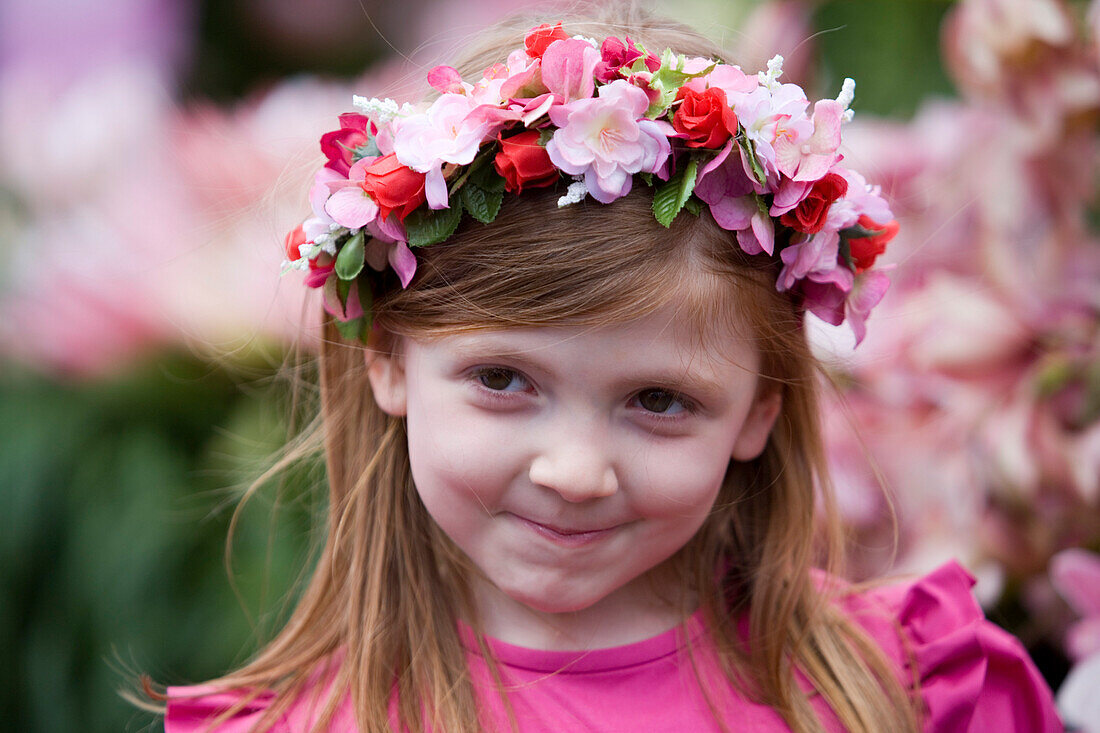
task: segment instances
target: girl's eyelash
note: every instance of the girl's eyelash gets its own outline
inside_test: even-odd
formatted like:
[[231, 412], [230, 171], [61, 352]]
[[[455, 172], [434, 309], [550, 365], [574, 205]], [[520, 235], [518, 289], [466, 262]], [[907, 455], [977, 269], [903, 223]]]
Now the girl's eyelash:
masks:
[[682, 412], [690, 415], [698, 412], [698, 407], [695, 402], [675, 390], [654, 387], [642, 390], [635, 394], [631, 401], [639, 405], [644, 412], [658, 419], [675, 419], [681, 412], [668, 413], [667, 409], [658, 411], [647, 408], [641, 401], [644, 395], [651, 395], [656, 393], [667, 399], [673, 404], [677, 404], [682, 408]]
[[521, 373], [508, 367], [486, 366], [473, 369], [469, 374], [469, 378], [484, 392], [500, 399], [503, 395], [525, 391], [520, 389], [507, 389], [518, 380], [523, 387], [530, 387], [530, 381]]
[[[650, 387], [634, 393], [630, 403], [636, 405], [649, 417], [659, 420], [677, 420], [681, 414], [692, 415], [698, 413], [698, 406], [694, 401], [675, 390], [657, 387]], [[495, 366], [476, 367], [468, 373], [468, 377], [482, 393], [492, 399], [511, 399], [511, 395], [517, 394], [527, 391], [531, 385], [530, 380], [520, 372], [512, 368]], [[647, 406], [642, 402], [644, 396], [658, 395], [658, 405], [664, 405], [662, 410], [653, 410], [654, 405]], [[677, 404], [681, 409], [668, 413], [668, 408]], [[518, 381], [520, 389], [510, 389]]]

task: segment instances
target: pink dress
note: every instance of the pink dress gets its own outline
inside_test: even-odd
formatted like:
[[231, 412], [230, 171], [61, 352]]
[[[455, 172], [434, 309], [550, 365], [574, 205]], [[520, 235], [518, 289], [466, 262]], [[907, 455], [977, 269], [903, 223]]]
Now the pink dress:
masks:
[[[950, 563], [912, 584], [880, 588], [841, 600], [843, 607], [881, 645], [903, 679], [912, 679], [906, 661], [912, 654], [925, 707], [925, 731], [948, 732], [1044, 733], [1062, 730], [1049, 690], [1018, 640], [986, 620], [969, 591], [974, 581], [958, 564]], [[521, 732], [640, 731], [720, 731], [687, 655], [684, 630], [677, 628], [647, 640], [616, 648], [575, 652], [530, 650], [491, 640]], [[772, 709], [745, 700], [724, 680], [698, 614], [687, 624], [701, 678], [707, 681], [715, 711], [734, 730], [767, 733], [790, 730]], [[166, 733], [198, 733], [238, 698], [233, 692], [217, 693], [201, 687], [169, 689]], [[468, 659], [488, 729], [509, 730], [506, 713], [477, 648], [468, 646]], [[306, 733], [320, 708], [311, 695], [295, 704], [273, 730], [279, 733]], [[216, 729], [217, 733], [245, 733], [259, 719], [271, 698], [262, 696]], [[346, 733], [357, 731], [349, 699], [341, 706], [331, 730]], [[843, 730], [819, 695], [811, 699], [829, 731]]]

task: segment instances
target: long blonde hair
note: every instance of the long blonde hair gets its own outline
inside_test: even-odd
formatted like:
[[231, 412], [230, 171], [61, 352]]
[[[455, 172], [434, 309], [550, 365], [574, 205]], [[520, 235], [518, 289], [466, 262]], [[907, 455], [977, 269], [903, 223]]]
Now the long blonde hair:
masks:
[[[625, 322], [687, 296], [689, 319], [703, 335], [716, 318], [748, 323], [761, 357], [762, 383], [781, 392], [782, 410], [762, 456], [750, 462], [731, 462], [716, 505], [699, 532], [673, 559], [686, 588], [696, 593], [727, 677], [746, 696], [774, 707], [795, 731], [821, 731], [822, 725], [792, 673], [802, 671], [849, 731], [918, 731], [916, 708], [880, 649], [829, 602], [828, 593], [810, 577], [814, 564], [833, 570], [841, 538], [827, 479], [818, 418], [816, 365], [806, 343], [797, 302], [775, 290], [775, 261], [745, 255], [708, 214], [681, 214], [668, 231], [657, 224], [651, 212], [652, 193], [643, 187], [613, 204], [554, 205], [560, 191], [535, 191], [508, 197], [493, 225], [466, 222], [447, 243], [418, 250], [418, 275], [409, 288], [392, 287], [374, 294], [375, 329], [383, 335], [421, 336], [465, 330]], [[383, 414], [372, 398], [361, 346], [344, 342], [329, 322], [320, 355], [321, 421], [294, 458], [323, 443], [330, 494], [327, 538], [314, 574], [289, 622], [252, 662], [215, 682], [218, 686], [276, 694], [259, 727], [265, 730], [302, 695], [316, 695], [321, 715], [315, 730], [323, 730], [348, 694], [363, 732], [390, 730], [391, 709], [408, 730], [475, 731], [483, 726], [456, 625], [456, 612], [479, 628], [468, 585], [469, 563], [438, 529], [419, 500], [410, 475], [403, 420]], [[718, 50], [690, 30], [629, 7], [616, 6], [614, 18], [566, 19], [570, 32], [599, 37], [628, 35], [648, 48], [719, 58]], [[529, 19], [497, 30], [461, 70], [467, 76], [504, 57], [531, 25]], [[737, 628], [738, 618], [748, 618], [748, 636]], [[815, 522], [815, 507], [824, 513], [824, 522]]]

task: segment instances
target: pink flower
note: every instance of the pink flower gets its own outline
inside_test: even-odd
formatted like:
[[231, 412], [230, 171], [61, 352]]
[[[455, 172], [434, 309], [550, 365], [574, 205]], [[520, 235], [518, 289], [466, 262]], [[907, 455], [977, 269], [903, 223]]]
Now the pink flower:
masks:
[[1070, 548], [1059, 553], [1052, 558], [1050, 565], [1050, 576], [1052, 584], [1082, 620], [1068, 630], [1066, 638], [1066, 648], [1073, 659], [1078, 660], [1100, 652], [1100, 555], [1081, 548]]
[[425, 191], [429, 206], [434, 209], [448, 208], [446, 184], [441, 170], [444, 163], [466, 165], [472, 162], [483, 140], [490, 134], [495, 134], [494, 125], [482, 107], [475, 106], [472, 99], [462, 94], [447, 93], [440, 96], [425, 113], [397, 119], [393, 122], [393, 149], [398, 161], [414, 171], [426, 174]]
[[921, 372], [959, 376], [987, 375], [1017, 361], [1026, 354], [1032, 343], [1032, 335], [1008, 301], [989, 289], [977, 287], [974, 281], [940, 271], [929, 276], [921, 288], [907, 293], [908, 310], [905, 325], [909, 335], [905, 354]]
[[866, 334], [865, 322], [871, 311], [881, 300], [890, 286], [889, 277], [881, 269], [864, 271], [856, 276], [851, 290], [846, 299], [846, 315], [855, 336], [855, 345], [859, 346]]
[[814, 185], [813, 181], [795, 181], [785, 177], [781, 177], [778, 188], [775, 192], [769, 212], [772, 217], [779, 217], [796, 208], [807, 196], [811, 191]]
[[699, 199], [708, 204], [712, 217], [723, 228], [737, 233], [738, 244], [746, 254], [774, 253], [774, 223], [771, 217], [760, 210], [754, 192], [754, 184], [746, 172], [743, 152], [738, 145], [738, 156], [730, 156], [734, 143], [730, 140], [719, 154], [700, 169], [694, 193]]
[[823, 177], [839, 158], [837, 151], [841, 141], [841, 119], [845, 109], [836, 100], [820, 100], [815, 104], [813, 119], [785, 117], [778, 120], [775, 128], [773, 145], [779, 172], [797, 181], [815, 181]]
[[324, 213], [339, 225], [352, 229], [359, 229], [375, 219], [380, 211], [377, 204], [360, 185], [365, 180], [367, 167], [377, 159], [375, 157], [361, 159], [351, 166], [348, 179], [343, 182], [335, 182], [327, 185], [336, 188], [324, 204]]
[[529, 97], [546, 91], [541, 82], [540, 59], [529, 57], [521, 48], [512, 52], [508, 57], [506, 63], [497, 63], [485, 70], [481, 80], [473, 85], [460, 81], [456, 86], [449, 71], [443, 71], [438, 80], [445, 84], [451, 84], [456, 93], [463, 93], [471, 99], [474, 105], [487, 105], [498, 108], [514, 97]]
[[[608, 83], [616, 79], [625, 78], [619, 70], [625, 66], [629, 66], [643, 56], [642, 52], [627, 35], [625, 42], [617, 37], [609, 36], [603, 41], [600, 51], [602, 58], [595, 68], [594, 73], [596, 79], [602, 83]], [[651, 72], [657, 71], [660, 67], [660, 59], [651, 52], [645, 56], [645, 66]]]
[[878, 185], [871, 186], [860, 173], [837, 165], [830, 171], [840, 175], [848, 182], [848, 188], [843, 198], [836, 202], [830, 211], [830, 224], [839, 230], [855, 225], [861, 216], [866, 216], [877, 222], [889, 222], [895, 218]]
[[400, 240], [392, 241], [375, 230], [371, 232], [373, 236], [366, 245], [365, 254], [366, 262], [375, 270], [382, 271], [388, 263], [398, 276], [403, 288], [408, 286], [416, 270], [416, 258], [406, 243]]
[[809, 103], [803, 90], [795, 84], [782, 84], [773, 91], [766, 86], [757, 86], [751, 93], [726, 92], [747, 138], [752, 142], [758, 160], [768, 174], [769, 179], [776, 179], [779, 173], [776, 150], [773, 146], [779, 126], [784, 119], [802, 119]]
[[558, 96], [566, 103], [590, 98], [594, 90], [594, 70], [601, 59], [600, 52], [585, 41], [576, 39], [554, 41], [544, 52], [541, 63], [542, 79], [548, 90]]
[[325, 206], [333, 191], [348, 183], [348, 177], [337, 172], [325, 165], [315, 173], [314, 183], [309, 192], [309, 199], [312, 210], [316, 218], [324, 220], [326, 224], [332, 220], [325, 210]]
[[[753, 91], [759, 86], [756, 78], [746, 75], [739, 67], [723, 64], [718, 64], [704, 77], [692, 79], [685, 83], [686, 87], [700, 91], [707, 88], [718, 88], [724, 92], [728, 100], [732, 100], [732, 95], [737, 94], [743, 96]], [[704, 59], [700, 59], [703, 63], [702, 67], [696, 70], [700, 71], [713, 62]], [[688, 67], [695, 65], [689, 62]]]
[[867, 271], [853, 278], [848, 268], [838, 267], [823, 273], [811, 273], [797, 285], [803, 294], [806, 309], [822, 320], [833, 325], [839, 325], [845, 321], [850, 324], [855, 338], [854, 346], [858, 346], [866, 336], [866, 320], [871, 311], [882, 299], [890, 285], [889, 277], [881, 270]]
[[442, 94], [453, 93], [460, 94], [464, 92], [464, 86], [461, 76], [457, 70], [449, 66], [439, 65], [430, 70], [427, 76], [427, 80], [430, 86]]
[[674, 132], [669, 124], [643, 118], [649, 103], [646, 94], [625, 80], [618, 80], [599, 88], [597, 98], [580, 99], [552, 108], [548, 114], [558, 128], [547, 145], [547, 151], [556, 168], [572, 175], [583, 175], [588, 191], [600, 202], [609, 203], [625, 195], [631, 190], [633, 174], [640, 172], [656, 173], [663, 167], [670, 153], [668, 135]]
[[778, 279], [777, 288], [782, 292], [793, 288], [797, 281], [812, 276], [819, 282], [825, 282], [831, 279], [825, 275], [839, 269], [851, 275], [850, 269], [838, 267], [837, 259], [839, 254], [839, 233], [826, 229], [805, 240], [789, 246], [782, 250], [780, 257], [784, 264]]
[[1069, 729], [1085, 733], [1096, 733], [1100, 728], [1096, 723], [1100, 718], [1100, 698], [1095, 691], [1100, 688], [1100, 653], [1091, 656], [1073, 667], [1058, 691], [1056, 700], [1059, 711]]
[[527, 99], [546, 92], [546, 88], [541, 79], [541, 59], [530, 59], [525, 52], [518, 50], [509, 55], [506, 67], [507, 75], [497, 90], [502, 102], [515, 98]]
[[366, 116], [356, 113], [344, 113], [339, 116], [341, 129], [324, 134], [320, 140], [321, 149], [328, 160], [325, 166], [338, 173], [346, 176], [353, 162], [354, 151], [359, 147], [368, 144], [370, 121]]

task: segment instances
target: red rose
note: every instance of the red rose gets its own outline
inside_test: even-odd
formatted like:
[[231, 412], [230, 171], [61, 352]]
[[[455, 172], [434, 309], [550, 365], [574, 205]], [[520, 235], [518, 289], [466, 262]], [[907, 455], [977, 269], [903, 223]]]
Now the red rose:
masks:
[[375, 159], [366, 169], [364, 181], [360, 185], [379, 206], [379, 214], [383, 219], [389, 216], [391, 212], [396, 212], [398, 217], [402, 221], [425, 201], [425, 174], [414, 171], [398, 162], [393, 153]]
[[347, 177], [351, 165], [354, 150], [370, 141], [368, 131], [370, 123], [366, 116], [356, 113], [345, 113], [340, 115], [341, 129], [322, 135], [320, 142], [321, 150], [328, 159], [327, 167]]
[[299, 246], [307, 242], [307, 238], [304, 232], [302, 224], [297, 227], [288, 233], [285, 238], [285, 246], [287, 259], [293, 261], [299, 260], [302, 256], [299, 251]]
[[[317, 288], [322, 286], [334, 268], [334, 259], [326, 253], [322, 252], [316, 257], [308, 261], [309, 270], [304, 283], [311, 288]], [[299, 249], [300, 245], [305, 244], [308, 240], [301, 224], [293, 230], [288, 233], [285, 239], [285, 245], [287, 258], [292, 261], [300, 259], [301, 255]]]
[[870, 237], [854, 238], [848, 240], [852, 260], [856, 267], [856, 275], [872, 267], [876, 258], [884, 252], [888, 243], [892, 240], [899, 230], [899, 224], [895, 219], [885, 224], [879, 224], [865, 215], [860, 215], [858, 222], [859, 227], [878, 232]]
[[533, 58], [541, 58], [549, 45], [558, 40], [566, 40], [570, 37], [563, 32], [560, 21], [553, 26], [542, 24], [532, 29], [526, 34], [524, 42], [527, 55]]
[[738, 122], [736, 114], [728, 105], [724, 91], [716, 87], [711, 87], [701, 93], [683, 86], [677, 95], [677, 100], [682, 100], [672, 119], [672, 125], [677, 132], [686, 135], [686, 146], [691, 147], [716, 148], [722, 145], [732, 136], [736, 135]]
[[495, 155], [494, 166], [497, 171], [506, 181], [505, 186], [509, 192], [520, 193], [525, 186], [530, 188], [550, 186], [558, 180], [559, 173], [551, 161], [544, 147], [539, 144], [539, 131], [530, 130], [507, 138], [500, 138], [501, 150]]
[[793, 210], [782, 215], [779, 221], [784, 225], [801, 232], [810, 234], [819, 232], [824, 226], [829, 208], [838, 199], [847, 193], [847, 181], [837, 173], [827, 173], [823, 178], [815, 182], [806, 198]]

